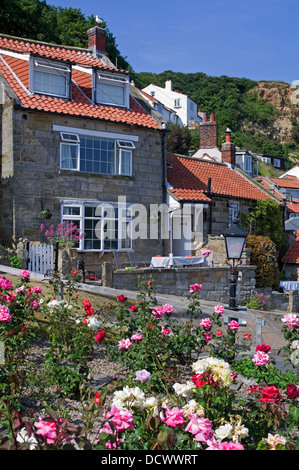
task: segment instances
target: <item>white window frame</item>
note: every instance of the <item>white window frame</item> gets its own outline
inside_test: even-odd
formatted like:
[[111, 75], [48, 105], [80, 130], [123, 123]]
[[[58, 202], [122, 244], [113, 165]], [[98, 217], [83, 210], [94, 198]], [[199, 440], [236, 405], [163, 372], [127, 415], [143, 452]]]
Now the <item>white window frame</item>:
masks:
[[[94, 72], [93, 77], [94, 84], [93, 87], [93, 101], [98, 104], [102, 104], [107, 105], [124, 108], [129, 108], [129, 79], [127, 76], [111, 74], [104, 73], [96, 71], [98, 72]], [[97, 100], [97, 86], [101, 83], [111, 85], [122, 88], [124, 96], [124, 103], [122, 104], [115, 102], [107, 96], [107, 99], [101, 100]]]
[[[68, 170], [79, 171], [80, 167], [79, 168], [80, 162], [80, 139], [78, 134], [62, 132], [60, 134], [61, 141], [60, 144], [60, 168], [64, 170]], [[63, 154], [62, 150], [64, 146], [71, 146], [76, 148], [77, 150], [77, 164], [75, 168], [68, 168], [63, 166], [62, 163]]]
[[240, 202], [238, 201], [229, 201], [228, 218], [228, 222], [229, 226], [231, 225], [233, 221], [236, 217], [236, 215], [239, 215], [240, 211]]
[[[30, 90], [34, 93], [45, 95], [53, 96], [61, 98], [65, 98], [69, 99], [71, 96], [71, 65], [55, 61], [46, 60], [33, 57], [30, 57], [29, 64], [29, 68], [30, 72], [29, 77], [29, 86]], [[63, 75], [65, 79], [65, 94], [54, 93], [50, 91], [44, 91], [36, 90], [34, 84], [34, 75], [36, 71], [40, 71], [53, 75]], [[37, 70], [40, 68], [41, 70]]]
[[[85, 233], [85, 224], [86, 220], [98, 220], [94, 230], [98, 230], [100, 235], [100, 248], [96, 249], [92, 248], [85, 248], [84, 243], [85, 241], [83, 236], [79, 243], [78, 251], [89, 252], [102, 252], [125, 251], [132, 250], [132, 237], [127, 236], [129, 232], [128, 227], [132, 220], [132, 211], [129, 204], [124, 207], [118, 207], [118, 203], [102, 202], [92, 202], [62, 201], [61, 208], [61, 221], [69, 221], [69, 222], [77, 220], [80, 226], [81, 233]], [[114, 249], [110, 248], [109, 249], [105, 248], [104, 227], [105, 221], [111, 221], [113, 226], [113, 221], [118, 221], [117, 236], [117, 248]], [[79, 208], [80, 215], [64, 215], [64, 208], [68, 207], [71, 208]], [[104, 212], [107, 208], [116, 210], [118, 208], [118, 213], [117, 218], [108, 216], [104, 217]], [[85, 214], [85, 209], [90, 207], [95, 208], [98, 214], [92, 217], [87, 217]], [[122, 239], [122, 234], [126, 236]]]
[[181, 106], [181, 98], [177, 98], [175, 99], [174, 100], [174, 107], [176, 108], [180, 108]]
[[[61, 143], [60, 141], [60, 168], [63, 170], [71, 170], [80, 172], [80, 130], [78, 134], [70, 132], [62, 131], [60, 134]], [[114, 141], [114, 172], [112, 173], [90, 172], [94, 174], [120, 176], [132, 176], [132, 164], [133, 150], [136, 148], [133, 141], [124, 139], [115, 139], [108, 137], [108, 140]], [[75, 146], [77, 149], [77, 164], [76, 168], [67, 168], [62, 166], [62, 150], [63, 146]], [[129, 152], [129, 171], [122, 171], [125, 155], [125, 151], [127, 155]], [[107, 139], [106, 137], [90, 136], [85, 134], [84, 137], [95, 138], [100, 138]]]

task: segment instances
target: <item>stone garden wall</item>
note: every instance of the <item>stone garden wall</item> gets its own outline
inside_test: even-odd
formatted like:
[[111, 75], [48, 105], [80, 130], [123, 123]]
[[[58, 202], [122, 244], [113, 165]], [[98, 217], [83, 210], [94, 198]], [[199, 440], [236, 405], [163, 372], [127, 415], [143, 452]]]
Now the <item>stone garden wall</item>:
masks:
[[[103, 285], [119, 289], [137, 290], [138, 277], [143, 277], [146, 279], [154, 278], [157, 293], [182, 296], [188, 295], [189, 285], [197, 283], [202, 284], [201, 298], [204, 299], [217, 302], [228, 302], [229, 298], [229, 267], [216, 267], [218, 268], [206, 267], [199, 268], [191, 267], [185, 268], [157, 269], [145, 268], [147, 269], [122, 270], [112, 270], [110, 263], [104, 263], [103, 268]], [[237, 293], [240, 298], [249, 298], [250, 294], [255, 286], [255, 266], [245, 266], [238, 269], [239, 275], [238, 288]]]

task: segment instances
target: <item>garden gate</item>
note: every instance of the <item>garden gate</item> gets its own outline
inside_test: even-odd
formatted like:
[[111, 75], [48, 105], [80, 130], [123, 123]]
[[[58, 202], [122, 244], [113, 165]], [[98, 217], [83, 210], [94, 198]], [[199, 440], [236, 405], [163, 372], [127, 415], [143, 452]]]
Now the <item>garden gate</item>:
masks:
[[43, 274], [49, 271], [53, 271], [54, 267], [54, 245], [36, 244], [29, 244], [29, 259], [28, 270], [32, 272]]

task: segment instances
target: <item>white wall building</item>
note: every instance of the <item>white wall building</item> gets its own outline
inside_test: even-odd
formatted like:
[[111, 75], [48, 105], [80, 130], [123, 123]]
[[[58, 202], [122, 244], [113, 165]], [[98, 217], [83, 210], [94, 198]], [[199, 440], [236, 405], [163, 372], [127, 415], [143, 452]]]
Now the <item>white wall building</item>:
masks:
[[[164, 88], [151, 84], [141, 90], [143, 91], [157, 100], [163, 104], [167, 108], [172, 110], [176, 113], [177, 117], [176, 123], [182, 126], [188, 126], [188, 123], [196, 121], [198, 124], [203, 121], [198, 115], [198, 111], [197, 104], [185, 95], [172, 89], [172, 81], [168, 79], [165, 83], [165, 88]], [[175, 122], [174, 120], [169, 122]]]

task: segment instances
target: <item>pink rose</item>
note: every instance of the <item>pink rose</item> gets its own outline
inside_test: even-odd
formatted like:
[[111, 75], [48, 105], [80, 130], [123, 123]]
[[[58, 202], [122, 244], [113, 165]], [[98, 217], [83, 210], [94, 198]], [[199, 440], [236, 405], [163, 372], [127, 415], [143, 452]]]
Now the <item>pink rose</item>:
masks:
[[30, 277], [30, 272], [27, 270], [23, 270], [23, 271], [18, 274], [23, 278], [21, 279], [29, 279]]
[[194, 284], [190, 286], [189, 293], [194, 293], [192, 292], [198, 291], [200, 292], [202, 288], [202, 285], [200, 284]]
[[298, 328], [299, 326], [299, 319], [296, 314], [288, 314], [284, 316], [281, 321], [285, 323], [287, 325], [290, 330], [294, 328]]
[[32, 291], [35, 293], [41, 293], [42, 291], [41, 287], [37, 286], [36, 286], [32, 288]]
[[119, 349], [126, 350], [131, 348], [132, 342], [128, 339], [123, 339], [119, 341], [118, 346]]
[[[58, 436], [57, 435], [57, 428], [61, 427], [58, 425], [57, 421], [45, 421], [40, 417], [39, 416], [39, 421], [34, 423], [35, 427], [39, 430], [35, 433], [44, 437], [45, 438], [47, 443], [52, 444], [54, 443]], [[66, 440], [65, 432], [62, 430], [60, 436], [59, 434], [59, 438], [63, 438], [63, 440]], [[68, 424], [65, 420], [61, 419], [60, 422], [66, 423]]]
[[228, 322], [228, 326], [233, 332], [233, 330], [237, 330], [240, 325], [239, 324], [236, 320], [232, 320], [229, 324]]
[[163, 309], [164, 313], [168, 313], [171, 314], [173, 310], [173, 307], [171, 305], [167, 304], [166, 303], [163, 307]]
[[4, 277], [0, 276], [0, 288], [4, 290], [12, 290], [13, 284], [11, 283], [13, 282], [8, 280]]
[[0, 322], [7, 322], [7, 323], [11, 322], [11, 317], [10, 313], [9, 308], [3, 305], [0, 305]]
[[113, 425], [117, 433], [123, 431], [127, 429], [132, 429], [134, 428], [133, 421], [134, 423], [134, 418], [132, 412], [129, 410], [123, 409], [119, 409], [112, 405], [110, 410], [108, 413], [104, 413], [104, 418], [111, 422]]
[[225, 309], [223, 306], [218, 304], [218, 306], [217, 304], [214, 308], [214, 313], [219, 314], [217, 315], [222, 315], [224, 313]]
[[200, 321], [200, 326], [201, 326], [207, 329], [207, 330], [211, 328], [212, 324], [211, 320], [209, 319], [211, 318], [205, 318]]
[[206, 342], [210, 342], [208, 341], [212, 340], [212, 335], [208, 333], [204, 333], [204, 337]]
[[218, 443], [218, 450], [230, 450], [228, 451], [235, 450], [244, 450], [244, 449], [243, 445], [239, 443], [235, 443], [231, 441], [229, 442], [228, 442], [223, 441]]
[[184, 418], [184, 410], [177, 407], [170, 409], [169, 410], [168, 406], [164, 417], [161, 418], [164, 423], [168, 426], [175, 427], [180, 427], [187, 423], [186, 422]]
[[38, 310], [40, 306], [38, 302], [35, 300], [33, 300], [32, 303], [32, 307], [37, 310]]
[[201, 417], [199, 417], [196, 413], [192, 413], [188, 415], [189, 420], [190, 420], [188, 424], [185, 429], [186, 432], [190, 432], [194, 437], [196, 441], [206, 443], [208, 439], [212, 439], [213, 435], [212, 428], [212, 422], [205, 418]]
[[267, 366], [270, 361], [270, 358], [268, 354], [263, 352], [264, 351], [257, 351], [252, 360], [256, 366]]
[[157, 307], [159, 306], [155, 307], [154, 307], [152, 311], [152, 316], [154, 316], [156, 318], [160, 318], [164, 316], [165, 314], [163, 307]]
[[135, 333], [135, 334], [131, 336], [131, 340], [135, 342], [136, 344], [139, 340], [140, 342], [143, 338], [143, 335], [139, 334], [140, 333]]

